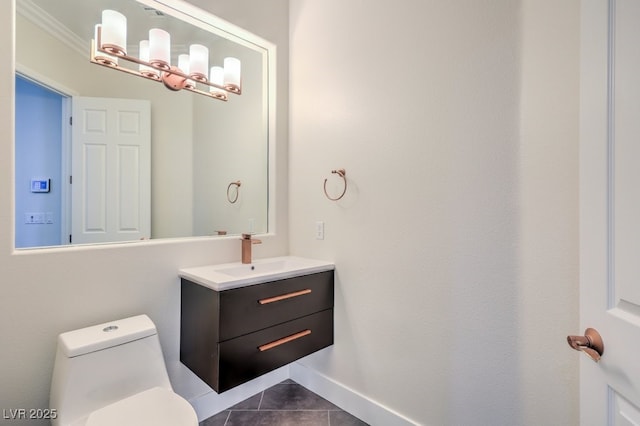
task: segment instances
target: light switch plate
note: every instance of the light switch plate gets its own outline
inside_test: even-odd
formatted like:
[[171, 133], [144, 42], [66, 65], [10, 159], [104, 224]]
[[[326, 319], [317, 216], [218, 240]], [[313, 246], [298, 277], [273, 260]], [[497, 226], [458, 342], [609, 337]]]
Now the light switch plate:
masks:
[[317, 221], [316, 224], [316, 239], [319, 240], [323, 240], [324, 238], [324, 222], [320, 221]]

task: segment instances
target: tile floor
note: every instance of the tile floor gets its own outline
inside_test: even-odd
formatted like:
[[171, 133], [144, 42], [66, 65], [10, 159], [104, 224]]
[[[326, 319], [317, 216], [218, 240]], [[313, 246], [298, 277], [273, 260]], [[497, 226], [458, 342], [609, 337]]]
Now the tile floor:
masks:
[[233, 406], [226, 410], [200, 422], [200, 426], [367, 426], [367, 424], [328, 401], [305, 388], [292, 380], [286, 380]]

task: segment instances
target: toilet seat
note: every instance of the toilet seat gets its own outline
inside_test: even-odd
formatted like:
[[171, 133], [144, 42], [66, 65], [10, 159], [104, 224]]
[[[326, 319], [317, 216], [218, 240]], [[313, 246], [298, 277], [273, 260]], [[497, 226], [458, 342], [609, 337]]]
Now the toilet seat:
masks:
[[139, 426], [147, 425], [152, 426], [198, 426], [197, 415], [191, 405], [184, 399], [170, 390], [158, 387], [154, 387], [92, 412], [87, 419], [86, 426], [134, 425]]

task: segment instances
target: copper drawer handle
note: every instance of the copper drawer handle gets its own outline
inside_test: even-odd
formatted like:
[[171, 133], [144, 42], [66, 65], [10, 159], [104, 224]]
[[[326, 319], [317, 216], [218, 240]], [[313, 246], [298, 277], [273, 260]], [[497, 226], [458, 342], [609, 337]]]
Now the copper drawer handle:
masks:
[[263, 305], [291, 298], [311, 293], [313, 291], [310, 289], [306, 289], [302, 290], [277, 296], [269, 298], [262, 299], [258, 301], [261, 305]]
[[286, 337], [277, 340], [270, 343], [259, 346], [258, 348], [261, 352], [266, 351], [273, 348], [311, 334], [311, 330], [307, 329], [305, 330]]

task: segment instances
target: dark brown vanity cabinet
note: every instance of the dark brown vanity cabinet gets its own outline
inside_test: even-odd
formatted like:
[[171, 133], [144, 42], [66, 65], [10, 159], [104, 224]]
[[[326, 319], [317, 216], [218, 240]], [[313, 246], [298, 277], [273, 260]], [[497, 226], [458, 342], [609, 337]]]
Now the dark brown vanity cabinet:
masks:
[[181, 326], [180, 361], [216, 391], [220, 393], [316, 351], [333, 344], [334, 270], [322, 272], [228, 290], [216, 291], [182, 277], [181, 284]]

